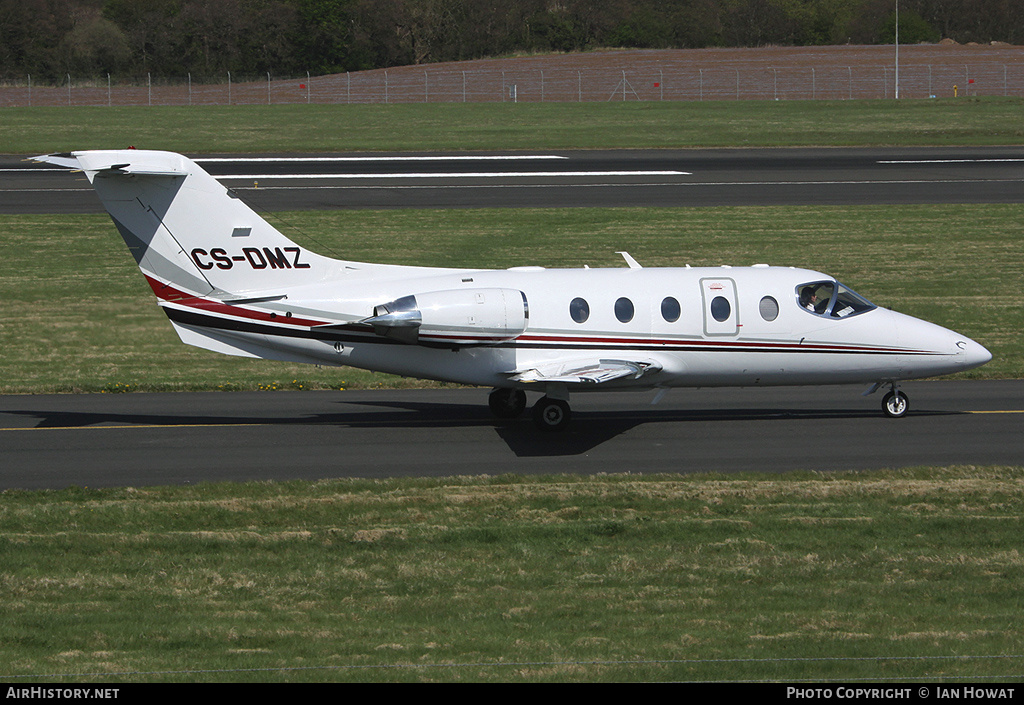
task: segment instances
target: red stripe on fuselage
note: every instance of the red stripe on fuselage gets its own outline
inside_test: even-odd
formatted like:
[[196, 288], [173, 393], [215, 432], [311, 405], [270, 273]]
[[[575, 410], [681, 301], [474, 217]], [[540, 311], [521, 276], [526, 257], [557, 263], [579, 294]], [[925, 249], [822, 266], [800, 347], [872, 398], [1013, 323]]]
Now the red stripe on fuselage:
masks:
[[307, 327], [311, 327], [330, 324], [334, 322], [300, 318], [278, 313], [248, 308], [241, 306], [196, 296], [180, 290], [168, 284], [163, 283], [147, 275], [146, 278], [154, 292], [160, 300], [209, 313], [216, 313], [263, 322]]
[[[823, 343], [767, 342], [705, 339], [591, 336], [525, 334], [508, 341], [508, 345], [533, 344], [539, 347], [556, 347], [563, 345], [599, 347], [604, 346], [642, 348], [653, 352], [660, 348], [679, 347], [702, 348], [713, 350], [800, 352], [813, 352], [885, 354], [941, 354], [933, 351], [874, 346]], [[272, 312], [254, 309], [197, 296], [161, 282], [147, 275], [147, 281], [159, 300], [211, 314], [219, 314], [261, 322], [311, 328], [335, 322], [292, 317]], [[461, 335], [427, 334], [422, 337], [438, 342], [476, 340], [478, 344], [499, 343], [506, 338], [471, 334]]]

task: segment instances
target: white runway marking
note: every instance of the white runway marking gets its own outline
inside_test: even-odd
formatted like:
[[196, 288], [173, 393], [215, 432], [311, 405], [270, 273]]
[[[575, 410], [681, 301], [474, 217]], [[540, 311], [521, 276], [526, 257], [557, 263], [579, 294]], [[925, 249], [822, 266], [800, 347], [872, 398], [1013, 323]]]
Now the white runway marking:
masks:
[[508, 178], [553, 177], [636, 176], [667, 176], [690, 175], [690, 172], [674, 171], [559, 171], [555, 172], [452, 172], [387, 173], [381, 174], [367, 173], [329, 174], [262, 174], [240, 175], [218, 175], [214, 177], [220, 180], [234, 179], [253, 180], [310, 179], [399, 179], [403, 178], [416, 179]]
[[451, 155], [449, 156], [402, 156], [382, 157], [376, 156], [354, 157], [254, 157], [218, 158], [197, 158], [193, 160], [198, 163], [209, 162], [312, 162], [378, 162], [397, 161], [503, 161], [552, 160], [566, 160], [570, 157], [554, 155], [497, 155], [483, 156]]
[[995, 159], [941, 159], [919, 160], [881, 160], [876, 163], [880, 164], [948, 164], [971, 163], [1005, 163], [1024, 162], [1024, 158], [997, 158]]

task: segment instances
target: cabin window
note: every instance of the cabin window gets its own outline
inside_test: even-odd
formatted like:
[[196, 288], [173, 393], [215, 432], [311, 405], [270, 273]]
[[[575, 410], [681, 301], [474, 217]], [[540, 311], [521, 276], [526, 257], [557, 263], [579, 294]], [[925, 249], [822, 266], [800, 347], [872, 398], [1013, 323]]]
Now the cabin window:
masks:
[[805, 284], [797, 287], [797, 296], [800, 307], [817, 315], [838, 318], [844, 318], [873, 310], [876, 306], [839, 282], [828, 281]]
[[723, 322], [729, 319], [731, 312], [731, 305], [725, 297], [719, 296], [712, 299], [710, 308], [712, 317], [719, 322]]
[[635, 311], [633, 303], [627, 298], [623, 297], [616, 300], [614, 307], [615, 316], [621, 323], [627, 323], [632, 320]]
[[776, 299], [770, 296], [764, 296], [759, 303], [759, 311], [762, 318], [766, 321], [775, 321], [779, 314], [779, 306]]
[[677, 321], [681, 314], [681, 308], [678, 300], [672, 297], [666, 297], [661, 304], [661, 313], [665, 321], [672, 323]]
[[577, 297], [570, 302], [569, 309], [570, 315], [574, 321], [581, 324], [587, 321], [589, 317], [590, 311], [588, 302], [585, 299]]

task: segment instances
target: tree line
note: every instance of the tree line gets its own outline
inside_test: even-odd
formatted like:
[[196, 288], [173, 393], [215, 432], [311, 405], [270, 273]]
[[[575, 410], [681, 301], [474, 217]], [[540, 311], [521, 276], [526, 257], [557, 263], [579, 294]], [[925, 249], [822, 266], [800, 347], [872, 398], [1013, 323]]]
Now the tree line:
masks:
[[[365, 0], [0, 0], [0, 78], [16, 79], [29, 74], [41, 81], [109, 73], [121, 76], [205, 76], [272, 72], [278, 75], [320, 74], [533, 52], [570, 52], [605, 47], [654, 48], [691, 48], [733, 46], [859, 44], [892, 43], [895, 32], [895, 0], [603, 0]], [[1024, 3], [1019, 0], [900, 0], [899, 21], [900, 43], [933, 42], [946, 37], [962, 43], [999, 41], [1024, 45]]]

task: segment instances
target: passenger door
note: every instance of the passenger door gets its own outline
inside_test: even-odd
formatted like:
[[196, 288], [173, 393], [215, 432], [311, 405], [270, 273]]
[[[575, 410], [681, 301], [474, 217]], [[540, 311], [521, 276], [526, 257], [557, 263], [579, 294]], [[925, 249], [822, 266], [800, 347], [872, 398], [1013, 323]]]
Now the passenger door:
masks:
[[705, 278], [700, 280], [704, 315], [704, 334], [708, 336], [721, 336], [738, 335], [739, 323], [736, 286], [734, 279], [724, 278]]

